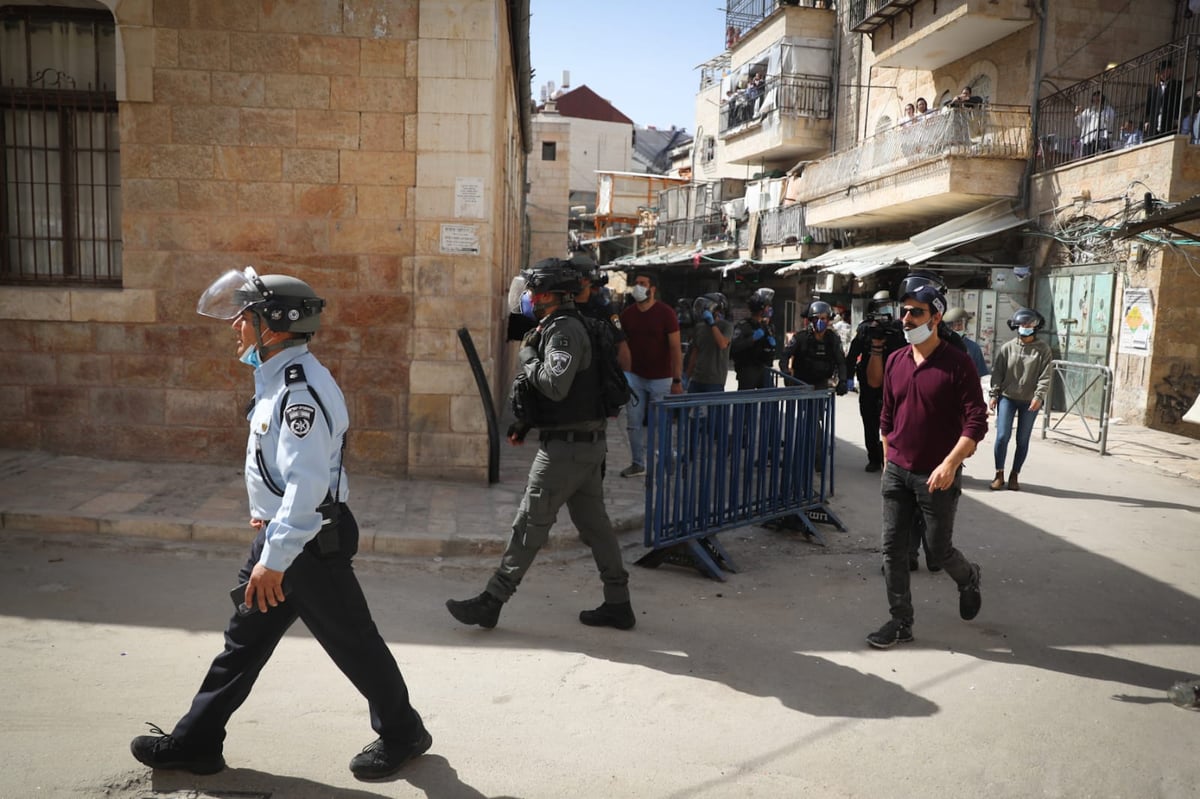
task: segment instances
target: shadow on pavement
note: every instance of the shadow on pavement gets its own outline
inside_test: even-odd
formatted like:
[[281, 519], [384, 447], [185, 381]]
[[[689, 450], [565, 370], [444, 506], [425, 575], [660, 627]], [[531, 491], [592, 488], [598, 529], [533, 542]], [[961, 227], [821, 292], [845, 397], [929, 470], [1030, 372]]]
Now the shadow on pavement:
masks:
[[386, 786], [390, 783], [405, 782], [423, 791], [427, 799], [517, 799], [509, 796], [489, 797], [461, 781], [456, 770], [443, 756], [426, 755], [410, 763], [393, 779], [380, 782], [377, 789], [365, 786], [360, 789], [335, 786], [295, 777], [278, 775], [248, 768], [230, 768], [210, 777], [199, 777], [179, 772], [153, 772], [152, 781], [154, 792], [185, 797], [199, 791], [202, 795], [232, 799], [265, 799], [274, 795], [293, 799], [322, 799], [333, 796], [343, 799], [378, 799], [394, 795]]

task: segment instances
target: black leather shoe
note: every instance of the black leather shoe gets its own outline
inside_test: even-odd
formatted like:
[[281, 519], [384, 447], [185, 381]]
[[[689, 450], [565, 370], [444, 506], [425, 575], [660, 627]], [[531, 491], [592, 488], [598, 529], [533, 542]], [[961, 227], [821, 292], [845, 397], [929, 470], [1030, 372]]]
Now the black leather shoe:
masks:
[[596, 627], [605, 626], [626, 630], [633, 628], [637, 622], [630, 602], [618, 603], [606, 602], [594, 610], [581, 611], [578, 618], [583, 624]]
[[148, 723], [153, 734], [136, 737], [131, 743], [131, 753], [140, 763], [155, 769], [181, 770], [200, 775], [214, 774], [224, 769], [226, 765], [221, 752], [200, 752], [184, 747], [178, 741], [155, 725]]
[[882, 464], [875, 462], [869, 462], [865, 467], [864, 471], [869, 473], [880, 472], [882, 468]]
[[495, 628], [503, 603], [499, 598], [485, 591], [478, 596], [465, 600], [447, 600], [446, 606], [453, 617], [460, 622], [467, 625], [477, 625], [487, 629]]
[[406, 763], [428, 751], [432, 744], [432, 736], [424, 729], [418, 739], [408, 742], [390, 742], [380, 738], [368, 745], [350, 761], [349, 767], [353, 775], [360, 780], [380, 780], [388, 778], [398, 772]]

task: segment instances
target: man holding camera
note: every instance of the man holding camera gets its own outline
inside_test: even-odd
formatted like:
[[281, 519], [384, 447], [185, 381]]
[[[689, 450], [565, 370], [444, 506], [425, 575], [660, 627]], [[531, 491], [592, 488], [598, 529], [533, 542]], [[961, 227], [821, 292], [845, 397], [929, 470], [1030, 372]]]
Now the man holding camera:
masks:
[[882, 290], [873, 295], [865, 320], [859, 325], [847, 355], [847, 364], [854, 372], [859, 389], [859, 404], [864, 433], [864, 444], [868, 455], [867, 472], [879, 472], [883, 464], [883, 451], [879, 428], [883, 397], [882, 386], [872, 387], [867, 380], [867, 368], [872, 358], [879, 359], [881, 366], [891, 353], [904, 347], [906, 343], [901, 325], [895, 317], [890, 292]]

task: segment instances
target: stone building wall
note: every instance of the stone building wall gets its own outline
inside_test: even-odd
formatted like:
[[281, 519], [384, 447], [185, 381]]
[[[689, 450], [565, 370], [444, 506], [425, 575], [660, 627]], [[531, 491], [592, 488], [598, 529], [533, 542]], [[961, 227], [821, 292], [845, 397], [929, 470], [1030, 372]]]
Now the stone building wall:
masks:
[[4, 446], [120, 458], [238, 463], [245, 442], [243, 407], [252, 386], [247, 368], [235, 362], [232, 330], [195, 314], [197, 297], [224, 270], [251, 264], [261, 272], [285, 272], [307, 280], [329, 303], [312, 348], [336, 375], [353, 418], [347, 460], [351, 467], [378, 473], [478, 477], [486, 471], [487, 453], [483, 407], [455, 333], [460, 326], [470, 329], [493, 387], [505, 371], [498, 354], [502, 296], [521, 253], [524, 155], [505, 0], [295, 0], [107, 0], [117, 22], [124, 255], [122, 289], [0, 287], [0, 398], [8, 411], [0, 424]]

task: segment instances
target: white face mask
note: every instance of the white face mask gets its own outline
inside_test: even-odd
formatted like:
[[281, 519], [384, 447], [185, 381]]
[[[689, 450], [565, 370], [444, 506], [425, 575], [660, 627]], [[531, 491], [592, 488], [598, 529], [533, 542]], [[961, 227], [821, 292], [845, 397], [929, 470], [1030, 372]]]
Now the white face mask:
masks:
[[930, 325], [926, 324], [924, 325], [919, 325], [913, 328], [904, 330], [904, 337], [909, 344], [919, 345], [923, 343], [932, 335], [933, 331]]
[[1034, 328], [1020, 327], [1018, 330], [1019, 335], [1022, 337], [1029, 337], [1034, 335], [1036, 331]]
[[631, 293], [635, 301], [640, 303], [646, 300], [649, 295], [649, 288], [641, 285], [634, 285], [631, 289]]

